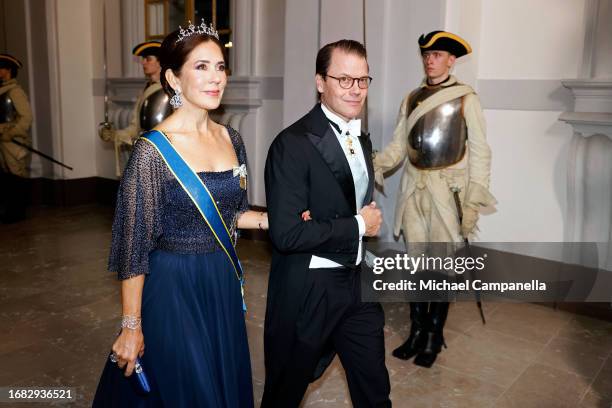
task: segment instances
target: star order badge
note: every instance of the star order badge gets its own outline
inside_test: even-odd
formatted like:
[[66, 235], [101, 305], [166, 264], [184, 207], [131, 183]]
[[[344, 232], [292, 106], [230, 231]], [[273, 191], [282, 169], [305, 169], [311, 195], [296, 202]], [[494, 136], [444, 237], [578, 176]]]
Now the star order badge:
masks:
[[239, 165], [241, 166], [235, 166], [233, 169], [233, 175], [234, 177], [239, 176], [239, 184], [241, 189], [246, 190], [247, 188], [247, 172], [246, 165], [244, 164]]

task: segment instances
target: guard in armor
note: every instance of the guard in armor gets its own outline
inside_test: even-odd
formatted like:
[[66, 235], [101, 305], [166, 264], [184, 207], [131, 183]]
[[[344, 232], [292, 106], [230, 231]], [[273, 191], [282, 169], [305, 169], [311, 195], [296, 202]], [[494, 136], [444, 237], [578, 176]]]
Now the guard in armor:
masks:
[[110, 125], [100, 127], [100, 137], [105, 141], [113, 141], [115, 145], [116, 159], [119, 164], [119, 152], [127, 146], [131, 146], [142, 133], [151, 129], [172, 113], [169, 98], [164, 92], [160, 83], [160, 75], [161, 69], [159, 61], [159, 55], [161, 43], [157, 41], [149, 41], [136, 45], [133, 49], [132, 54], [140, 57], [143, 71], [148, 81], [143, 91], [136, 101], [129, 125], [122, 129], [115, 129]]
[[27, 180], [29, 173], [30, 154], [27, 149], [13, 142], [14, 140], [25, 145], [31, 145], [31, 137], [28, 132], [32, 122], [32, 114], [27, 95], [18, 83], [16, 79], [18, 71], [22, 67], [22, 63], [16, 58], [8, 54], [0, 54], [0, 172], [2, 195], [0, 202], [0, 216], [3, 223], [10, 223], [19, 221], [25, 218], [25, 213], [27, 202]]
[[[384, 173], [395, 168], [407, 158], [397, 196], [394, 231], [395, 235], [403, 234], [410, 255], [414, 246], [422, 248], [428, 243], [444, 243], [452, 248], [474, 234], [479, 216], [479, 208], [495, 204], [495, 199], [489, 191], [491, 152], [485, 136], [485, 121], [478, 97], [470, 86], [460, 83], [450, 72], [456, 59], [470, 53], [472, 48], [465, 40], [454, 34], [442, 31], [434, 31], [418, 39], [426, 78], [420, 86], [405, 97], [402, 103], [392, 142], [373, 159], [377, 183], [382, 186]], [[431, 367], [444, 344], [443, 328], [448, 314], [449, 302], [410, 302], [411, 328], [409, 338], [392, 353], [395, 357], [406, 360], [416, 355], [414, 363], [420, 366]], [[459, 204], [456, 205], [454, 192], [458, 192]], [[463, 214], [460, 222], [459, 208]]]

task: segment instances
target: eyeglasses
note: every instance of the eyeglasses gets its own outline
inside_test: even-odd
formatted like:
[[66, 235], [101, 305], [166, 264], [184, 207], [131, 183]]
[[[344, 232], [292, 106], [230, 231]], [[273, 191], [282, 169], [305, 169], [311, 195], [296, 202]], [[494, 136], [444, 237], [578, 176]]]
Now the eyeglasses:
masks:
[[349, 76], [336, 77], [329, 75], [324, 76], [338, 80], [340, 87], [344, 89], [348, 89], [352, 88], [355, 82], [357, 82], [359, 89], [367, 89], [372, 81], [372, 78], [368, 76], [364, 77], [357, 78], [347, 77]]

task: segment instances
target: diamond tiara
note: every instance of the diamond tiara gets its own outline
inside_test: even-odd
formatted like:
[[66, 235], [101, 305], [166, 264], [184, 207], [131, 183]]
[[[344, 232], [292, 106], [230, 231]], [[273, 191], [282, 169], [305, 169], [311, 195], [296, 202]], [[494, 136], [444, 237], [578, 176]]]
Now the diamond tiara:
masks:
[[188, 20], [188, 26], [185, 30], [179, 25], [179, 33], [178, 38], [176, 41], [177, 43], [190, 36], [196, 34], [204, 34], [212, 36], [219, 40], [218, 31], [213, 27], [212, 22], [209, 27], [205, 23], [203, 18], [199, 26], [195, 26]]

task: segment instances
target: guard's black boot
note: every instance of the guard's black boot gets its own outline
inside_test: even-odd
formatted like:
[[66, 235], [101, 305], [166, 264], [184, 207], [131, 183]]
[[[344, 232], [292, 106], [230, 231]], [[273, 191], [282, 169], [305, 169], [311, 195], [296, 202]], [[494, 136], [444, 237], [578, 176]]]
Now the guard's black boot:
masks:
[[2, 173], [0, 179], [0, 186], [2, 191], [7, 192], [0, 205], [0, 221], [5, 224], [15, 223], [25, 219], [27, 201], [27, 179], [13, 175], [9, 173]]
[[425, 346], [423, 348], [417, 355], [414, 360], [414, 364], [424, 367], [429, 368], [433, 365], [439, 352], [441, 352], [442, 346], [446, 347], [443, 334], [443, 329], [448, 314], [449, 302], [431, 302], [429, 309], [429, 327], [426, 336]]
[[392, 354], [395, 357], [403, 360], [407, 360], [411, 358], [424, 348], [426, 340], [426, 330], [427, 312], [428, 302], [410, 302], [410, 308], [411, 328], [409, 337], [404, 343], [393, 351]]

